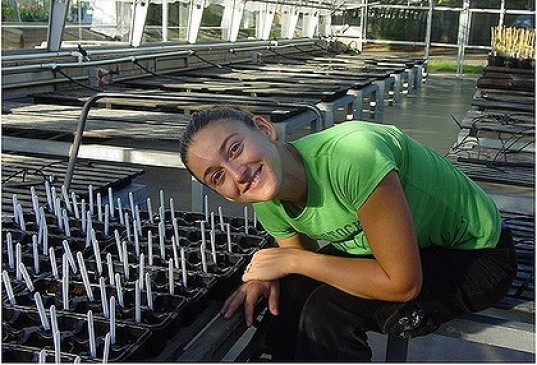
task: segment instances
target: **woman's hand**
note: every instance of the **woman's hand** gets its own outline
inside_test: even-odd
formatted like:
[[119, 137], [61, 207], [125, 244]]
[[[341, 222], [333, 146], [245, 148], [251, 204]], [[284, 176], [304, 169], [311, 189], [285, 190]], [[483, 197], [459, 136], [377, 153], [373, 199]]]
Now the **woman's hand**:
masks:
[[253, 323], [254, 310], [259, 298], [263, 297], [268, 299], [268, 308], [273, 315], [278, 315], [279, 310], [278, 306], [279, 302], [279, 281], [249, 281], [240, 286], [225, 302], [220, 311], [221, 314], [227, 319], [231, 318], [239, 307], [244, 304], [244, 313], [247, 326], [250, 327]]
[[243, 275], [242, 279], [245, 283], [253, 280], [270, 281], [279, 279], [292, 273], [293, 263], [303, 251], [295, 248], [271, 248], [258, 251], [254, 254]]

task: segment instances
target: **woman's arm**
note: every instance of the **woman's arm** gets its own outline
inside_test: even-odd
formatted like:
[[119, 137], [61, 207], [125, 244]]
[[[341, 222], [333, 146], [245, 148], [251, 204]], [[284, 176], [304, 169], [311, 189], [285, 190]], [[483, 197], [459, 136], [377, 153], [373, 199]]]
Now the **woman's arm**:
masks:
[[[273, 315], [278, 315], [279, 311], [279, 284], [277, 280], [264, 281], [254, 280], [250, 280], [242, 285], [228, 297], [220, 311], [224, 318], [231, 318], [240, 306], [244, 306], [244, 313], [247, 326], [252, 326], [255, 307], [258, 301], [262, 297], [267, 298], [268, 302], [268, 308]], [[316, 249], [317, 245], [316, 241], [308, 237], [299, 234], [287, 239], [277, 239], [278, 247], [282, 247], [302, 250], [307, 249]]]
[[301, 234], [297, 234], [287, 239], [276, 239], [277, 244], [281, 248], [294, 248], [304, 250], [316, 251], [319, 247], [317, 241], [305, 235]]
[[411, 300], [417, 296], [421, 288], [422, 274], [419, 250], [410, 212], [396, 172], [390, 172], [379, 185], [357, 213], [363, 229], [376, 260], [361, 258], [352, 258], [324, 255], [301, 249], [297, 246], [282, 244], [282, 248], [263, 250], [255, 254], [250, 271], [243, 276], [243, 280], [273, 280], [292, 273], [301, 274], [334, 286], [351, 294], [365, 298], [401, 302]]

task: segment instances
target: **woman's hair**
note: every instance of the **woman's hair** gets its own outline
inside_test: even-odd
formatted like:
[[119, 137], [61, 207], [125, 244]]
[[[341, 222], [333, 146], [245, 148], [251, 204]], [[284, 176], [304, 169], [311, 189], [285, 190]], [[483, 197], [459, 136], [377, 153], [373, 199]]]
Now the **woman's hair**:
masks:
[[213, 122], [230, 121], [240, 122], [250, 127], [254, 127], [255, 125], [252, 114], [246, 111], [228, 107], [220, 107], [212, 109], [197, 111], [193, 114], [183, 134], [180, 139], [179, 150], [182, 161], [186, 168], [191, 172], [187, 165], [187, 152], [195, 136], [202, 130]]

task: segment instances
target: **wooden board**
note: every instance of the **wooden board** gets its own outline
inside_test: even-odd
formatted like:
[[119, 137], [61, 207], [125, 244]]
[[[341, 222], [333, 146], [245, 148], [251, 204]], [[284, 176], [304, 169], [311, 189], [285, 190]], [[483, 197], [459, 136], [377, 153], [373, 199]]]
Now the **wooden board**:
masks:
[[462, 171], [473, 180], [478, 181], [484, 181], [509, 185], [513, 185], [533, 187], [535, 186], [535, 171], [534, 167], [528, 166], [515, 166], [507, 164], [493, 163], [493, 162], [476, 159], [468, 158], [461, 156], [450, 158], [451, 163]]
[[[335, 85], [353, 88], [362, 88], [372, 83], [374, 77], [361, 77], [357, 74], [352, 75], [339, 75], [328, 72], [305, 69], [291, 69], [284, 67], [268, 67], [253, 65], [244, 65], [244, 69], [240, 66], [231, 70], [227, 69], [223, 70], [215, 68], [192, 71], [179, 74], [179, 76], [184, 75], [190, 76], [198, 79], [203, 78], [211, 78], [221, 80], [234, 80], [243, 82], [258, 81], [264, 81], [272, 83], [287, 82], [309, 85], [313, 83], [316, 86], [331, 86]], [[389, 74], [383, 74], [382, 77], [389, 77]]]
[[[178, 114], [176, 123], [152, 121], [142, 122], [125, 119], [107, 120], [93, 118], [87, 121], [84, 133], [84, 137], [105, 139], [114, 138], [145, 139], [178, 141], [184, 130], [189, 119]], [[2, 116], [2, 131], [4, 135], [17, 135], [32, 136], [36, 138], [48, 137], [48, 139], [55, 135], [75, 135], [78, 125], [78, 119], [71, 117], [36, 115], [14, 114]]]
[[476, 107], [480, 110], [493, 110], [512, 111], [519, 112], [517, 111], [526, 112], [535, 112], [535, 106], [536, 105], [522, 102], [513, 102], [509, 100], [505, 101], [499, 99], [482, 97], [478, 97], [473, 99], [472, 106]]
[[132, 80], [121, 83], [126, 87], [141, 88], [158, 88], [162, 90], [177, 91], [186, 91], [210, 93], [218, 93], [230, 95], [240, 95], [272, 97], [276, 96], [283, 97], [301, 98], [306, 101], [316, 98], [318, 102], [328, 102], [339, 98], [347, 94], [348, 90], [353, 87], [351, 83], [343, 83], [328, 85], [324, 85], [320, 79], [317, 84], [311, 80], [292, 80], [275, 82], [263, 81], [244, 81], [220, 79], [209, 79], [200, 77], [196, 77], [199, 83], [187, 83], [179, 75], [175, 80], [163, 77], [157, 78]]
[[238, 69], [242, 71], [249, 70], [259, 70], [265, 72], [277, 72], [291, 74], [296, 73], [308, 77], [319, 77], [317, 75], [333, 78], [340, 78], [349, 80], [372, 79], [384, 79], [395, 73], [401, 73], [405, 69], [390, 69], [364, 66], [362, 67], [355, 67], [343, 65], [335, 65], [320, 63], [294, 64], [282, 62], [276, 63], [252, 64], [238, 64], [233, 65], [233, 69]]
[[[68, 162], [64, 159], [45, 158], [11, 154], [3, 152], [1, 157], [2, 183], [2, 198], [3, 212], [6, 212], [6, 206], [11, 206], [12, 195], [16, 193], [20, 202], [27, 208], [31, 208], [31, 200], [30, 187], [33, 186], [41, 197], [45, 197], [45, 179], [49, 180], [51, 185], [56, 187], [57, 193], [61, 189], [67, 168]], [[123, 164], [115, 164], [91, 161], [81, 158], [76, 165], [70, 189], [82, 198], [86, 198], [88, 194], [88, 185], [92, 185], [95, 191], [107, 192], [108, 187], [112, 187], [115, 192], [131, 184], [134, 178], [144, 173], [143, 169], [133, 167]], [[7, 213], [13, 210], [8, 208]]]
[[[188, 115], [197, 110], [213, 107], [218, 104], [225, 105], [236, 105], [253, 113], [264, 117], [273, 123], [284, 122], [288, 119], [306, 112], [307, 108], [303, 106], [276, 106], [277, 102], [311, 101], [315, 100], [303, 98], [276, 97], [270, 98], [255, 98], [247, 96], [234, 95], [232, 99], [224, 93], [212, 93], [208, 96], [215, 100], [211, 102], [195, 100], [208, 97], [207, 93], [195, 92], [174, 92], [159, 90], [160, 83], [154, 85], [155, 89], [139, 88], [116, 84], [106, 92], [128, 93], [161, 96], [171, 96], [192, 99], [188, 101], [161, 102], [154, 100], [102, 99], [96, 103], [96, 107], [91, 110], [90, 117], [108, 115], [108, 118], [115, 118], [122, 119], [126, 114], [129, 118], [133, 115], [138, 120], [137, 114], [143, 119], [145, 114], [133, 113], [133, 111], [152, 111], [148, 116], [151, 121], [153, 117], [161, 121], [175, 121], [177, 115], [184, 114]], [[60, 91], [45, 93], [37, 93], [32, 95], [37, 103], [57, 105], [61, 108], [67, 106], [81, 106], [96, 92], [88, 89], [79, 88], [68, 91]], [[252, 101], [260, 101], [270, 103], [275, 103], [275, 106], [258, 106], [252, 105]], [[145, 79], [150, 86], [150, 79]], [[112, 114], [109, 109], [115, 110]], [[119, 110], [129, 110], [124, 112]]]

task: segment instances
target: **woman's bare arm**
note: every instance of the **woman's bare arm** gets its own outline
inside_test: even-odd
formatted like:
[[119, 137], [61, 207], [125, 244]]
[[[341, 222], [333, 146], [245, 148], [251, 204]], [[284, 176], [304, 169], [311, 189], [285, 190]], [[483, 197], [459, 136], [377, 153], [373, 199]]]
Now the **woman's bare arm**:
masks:
[[357, 214], [372, 251], [376, 259], [352, 258], [324, 255], [306, 250], [294, 241], [281, 243], [281, 248], [263, 250], [256, 254], [250, 271], [243, 276], [243, 280], [273, 280], [292, 273], [301, 274], [329, 284], [356, 296], [372, 299], [403, 302], [414, 299], [421, 289], [422, 279], [421, 265], [418, 246], [410, 212], [396, 172], [391, 172], [375, 190]]

